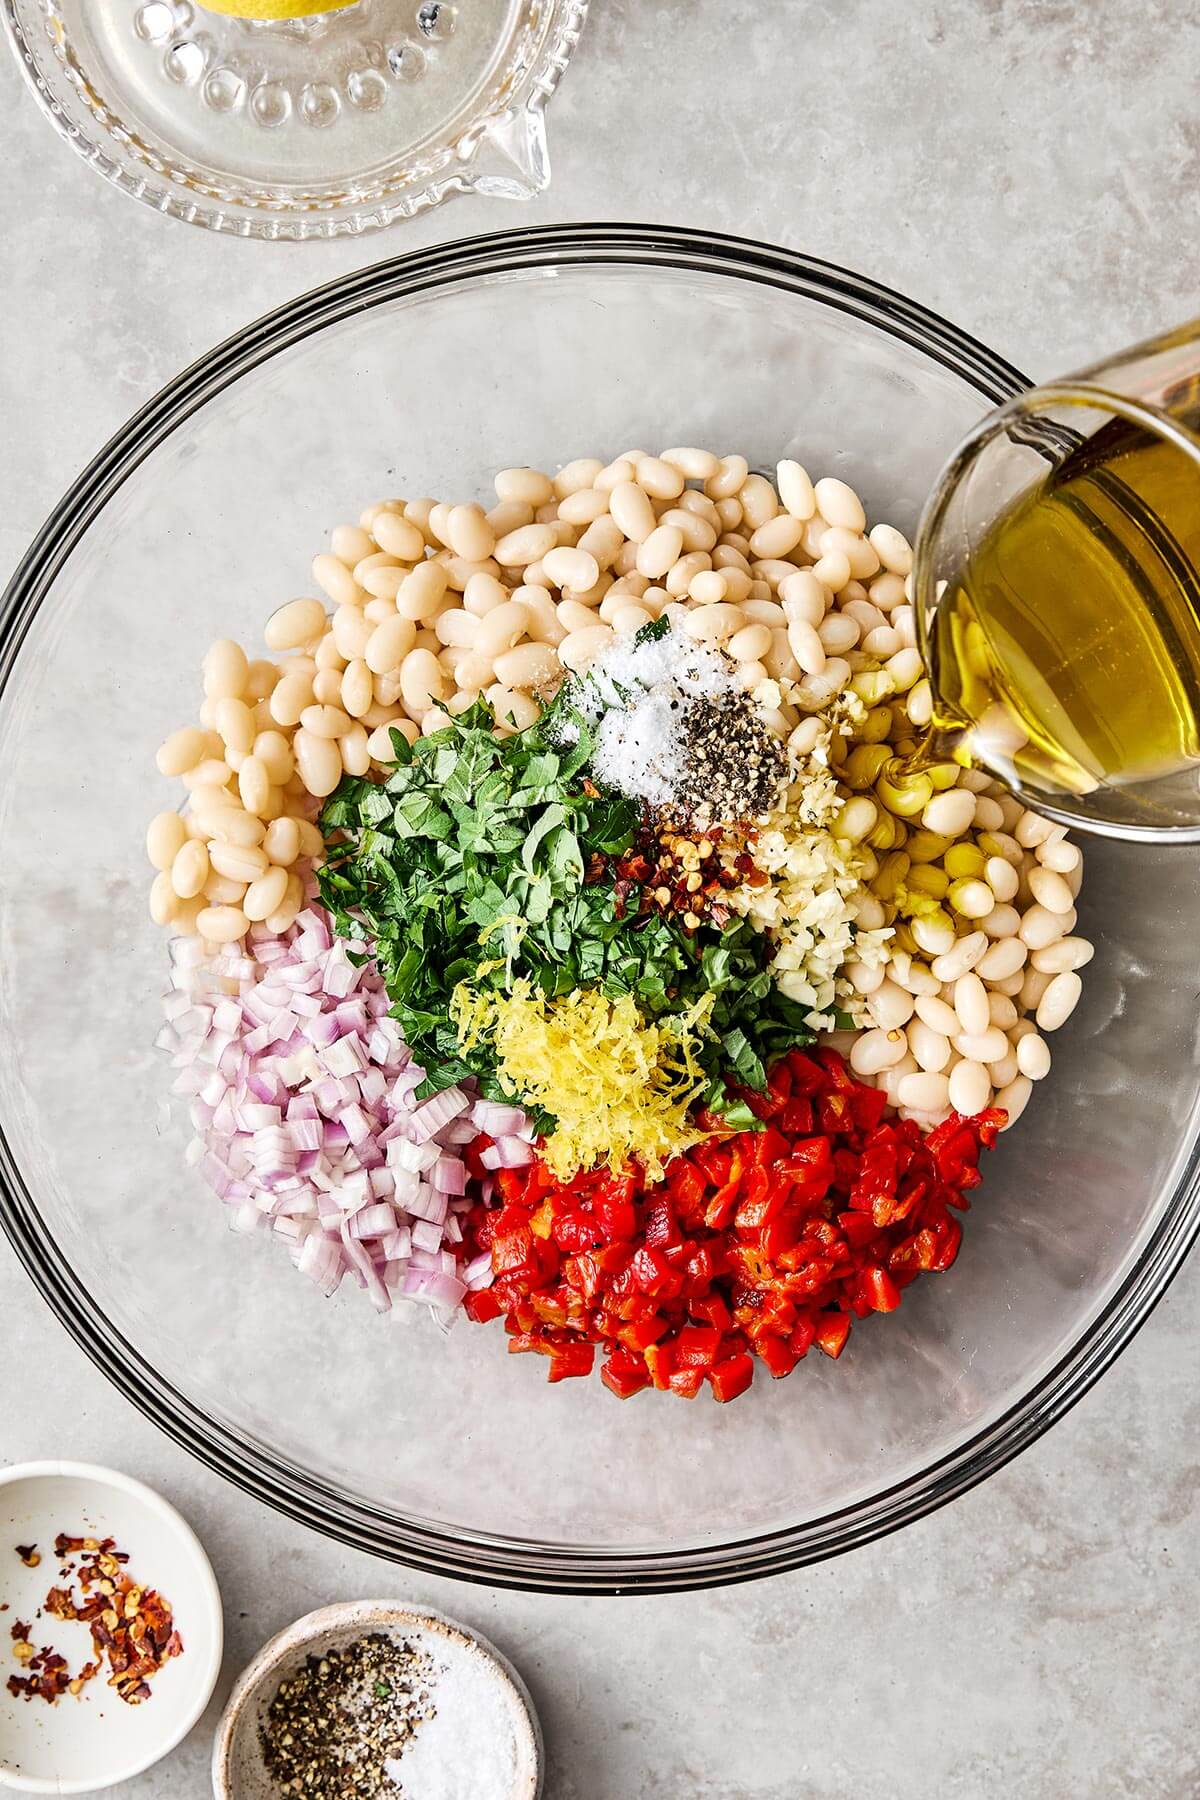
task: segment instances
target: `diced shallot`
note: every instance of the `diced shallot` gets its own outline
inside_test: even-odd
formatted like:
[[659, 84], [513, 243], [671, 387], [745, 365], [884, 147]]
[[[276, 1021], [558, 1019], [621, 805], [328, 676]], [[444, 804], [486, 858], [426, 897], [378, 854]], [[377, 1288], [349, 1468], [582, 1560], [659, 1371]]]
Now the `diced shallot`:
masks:
[[472, 1205], [491, 1202], [495, 1178], [473, 1179], [462, 1153], [481, 1134], [492, 1141], [481, 1155], [488, 1169], [517, 1168], [532, 1159], [532, 1129], [521, 1109], [481, 1100], [470, 1083], [415, 1101], [427, 1074], [410, 1058], [375, 970], [333, 937], [326, 916], [312, 902], [281, 937], [255, 924], [245, 952], [203, 947], [196, 939], [177, 939], [171, 945], [172, 971], [160, 1041], [178, 1072], [171, 1090], [190, 1102], [195, 1138], [185, 1154], [225, 1205], [231, 1227], [244, 1233], [265, 1229], [287, 1246], [294, 1264], [324, 1295], [333, 1295], [349, 1271], [379, 1311], [400, 1311], [400, 1301], [424, 1304], [444, 1330], [467, 1291], [488, 1285], [492, 1277], [490, 1255], [465, 1256], [462, 1224]]

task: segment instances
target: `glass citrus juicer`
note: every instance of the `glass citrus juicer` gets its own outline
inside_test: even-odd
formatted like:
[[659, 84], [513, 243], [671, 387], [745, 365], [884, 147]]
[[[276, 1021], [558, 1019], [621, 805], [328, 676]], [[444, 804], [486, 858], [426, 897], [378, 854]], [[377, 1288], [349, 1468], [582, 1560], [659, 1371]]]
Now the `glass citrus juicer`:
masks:
[[932, 689], [927, 730], [890, 776], [919, 783], [948, 758], [988, 769], [1037, 809], [1062, 822], [1123, 839], [1200, 841], [1200, 320], [1078, 373], [1017, 395], [979, 422], [947, 464], [924, 510], [914, 551], [913, 594], [917, 632]]

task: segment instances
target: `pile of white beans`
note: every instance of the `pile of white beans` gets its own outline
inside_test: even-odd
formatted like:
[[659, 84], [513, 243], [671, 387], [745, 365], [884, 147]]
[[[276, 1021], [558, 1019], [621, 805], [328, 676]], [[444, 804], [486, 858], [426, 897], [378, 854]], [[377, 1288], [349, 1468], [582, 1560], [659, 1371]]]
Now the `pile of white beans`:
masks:
[[581, 672], [611, 638], [656, 619], [669, 605], [692, 637], [724, 648], [799, 762], [819, 743], [831, 705], [852, 690], [863, 722], [837, 728], [832, 761], [846, 800], [833, 830], [861, 846], [867, 877], [858, 923], [896, 931], [886, 966], [849, 965], [871, 1026], [847, 1042], [852, 1067], [925, 1125], [952, 1108], [970, 1114], [996, 1102], [1015, 1120], [1050, 1061], [1045, 1039], [1072, 1011], [1092, 946], [1073, 932], [1083, 862], [1062, 829], [1029, 812], [984, 775], [945, 764], [912, 783], [891, 783], [884, 767], [929, 719], [932, 701], [917, 649], [908, 582], [912, 550], [891, 525], [868, 526], [858, 494], [835, 477], [814, 482], [796, 461], [780, 462], [773, 482], [736, 456], [682, 448], [574, 460], [552, 476], [524, 467], [498, 473], [495, 506], [393, 499], [368, 507], [357, 525], [340, 525], [311, 570], [326, 599], [293, 599], [270, 616], [264, 635], [272, 660], [252, 660], [231, 640], [215, 643], [205, 661], [200, 725], [175, 732], [158, 751], [159, 770], [189, 788], [188, 813], [162, 812], [149, 827], [153, 918], [216, 943], [236, 942], [256, 920], [282, 932], [303, 903], [302, 871], [322, 853], [315, 806], [341, 779], [393, 761], [392, 729], [413, 741], [485, 698], [503, 734], [530, 726], [567, 671]]

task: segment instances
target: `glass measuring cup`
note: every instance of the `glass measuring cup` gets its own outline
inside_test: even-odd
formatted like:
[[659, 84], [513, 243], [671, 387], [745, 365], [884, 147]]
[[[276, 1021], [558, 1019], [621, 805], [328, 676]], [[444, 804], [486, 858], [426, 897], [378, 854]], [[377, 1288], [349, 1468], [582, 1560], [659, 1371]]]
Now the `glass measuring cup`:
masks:
[[[915, 550], [913, 590], [917, 634], [934, 691], [934, 725], [925, 756], [955, 756], [988, 769], [1039, 810], [1060, 821], [1117, 838], [1200, 842], [1200, 746], [1185, 689], [1200, 665], [1200, 351], [1200, 319], [1069, 376], [1031, 389], [982, 419], [946, 465], [923, 512]], [[1159, 659], [1126, 648], [1117, 662], [1103, 642], [1106, 598], [1119, 601], [1136, 624], [1138, 611], [1113, 544], [1097, 523], [1079, 567], [1080, 580], [1090, 582], [1092, 636], [1078, 637], [1077, 593], [1046, 596], [1038, 640], [1050, 652], [1040, 670], [1030, 661], [1019, 670], [1014, 645], [981, 613], [986, 654], [1002, 674], [1008, 656], [1022, 702], [1035, 701], [1020, 717], [1005, 703], [981, 711], [963, 702], [963, 685], [947, 661], [948, 619], [938, 612], [986, 543], [1000, 546], [999, 571], [1005, 572], [1003, 532], [995, 528], [1018, 508], [1028, 507], [1025, 554], [1036, 556], [1043, 516], [1046, 548], [1055, 524], [1041, 502], [1088, 461], [1103, 471], [1105, 504], [1114, 506], [1124, 538], [1175, 590], [1169, 631], [1145, 626]], [[1159, 739], [1178, 739], [1179, 753], [1168, 767], [1141, 768], [1094, 751], [1060, 759], [1038, 755], [1026, 729], [1032, 716], [1046, 729], [1041, 742], [1076, 744], [1071, 686], [1055, 689], [1054, 665], [1059, 655], [1086, 696], [1090, 666], [1114, 694], [1127, 725], [1154, 738], [1154, 722], [1168, 705], [1176, 709]], [[1114, 442], [1139, 445], [1170, 478], [1173, 503], [1155, 512], [1121, 478], [1122, 459], [1106, 460], [1106, 447]], [[1115, 632], [1121, 608], [1113, 603], [1111, 625]]]

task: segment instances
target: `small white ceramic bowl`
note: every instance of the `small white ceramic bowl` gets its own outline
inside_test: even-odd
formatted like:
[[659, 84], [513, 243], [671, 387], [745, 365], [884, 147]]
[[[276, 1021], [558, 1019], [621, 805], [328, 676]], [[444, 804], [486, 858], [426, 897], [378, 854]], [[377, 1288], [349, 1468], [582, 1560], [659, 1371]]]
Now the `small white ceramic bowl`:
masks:
[[[211, 1567], [197, 1537], [173, 1507], [144, 1485], [117, 1471], [84, 1463], [50, 1461], [19, 1464], [0, 1472], [0, 1603], [9, 1609], [0, 1614], [0, 1786], [39, 1794], [70, 1795], [113, 1786], [147, 1769], [175, 1747], [199, 1719], [213, 1691], [221, 1663], [223, 1637], [221, 1599]], [[91, 1640], [86, 1624], [34, 1617], [49, 1588], [59, 1580], [53, 1545], [58, 1534], [112, 1537], [129, 1558], [128, 1570], [138, 1580], [159, 1590], [171, 1607], [184, 1649], [152, 1678], [152, 1697], [138, 1705], [124, 1704], [101, 1672], [76, 1699], [66, 1694], [54, 1705], [8, 1694], [7, 1674], [22, 1672], [11, 1656], [11, 1624], [18, 1619], [35, 1622], [34, 1642], [53, 1644], [75, 1668], [91, 1657]], [[15, 1545], [36, 1543], [42, 1561], [28, 1569], [15, 1552]]]
[[[251, 1662], [236, 1683], [216, 1734], [212, 1770], [214, 1800], [269, 1800], [277, 1792], [263, 1765], [259, 1728], [282, 1680], [298, 1670], [307, 1656], [343, 1646], [368, 1633], [393, 1634], [429, 1654], [440, 1670], [463, 1669], [465, 1659], [474, 1665], [473, 1673], [486, 1672], [511, 1741], [514, 1765], [512, 1785], [503, 1800], [539, 1800], [543, 1786], [543, 1742], [539, 1723], [530, 1697], [519, 1675], [496, 1648], [476, 1633], [435, 1611], [401, 1602], [359, 1601], [332, 1605], [306, 1615], [269, 1641]], [[445, 1688], [440, 1704], [435, 1677], [431, 1692], [440, 1716], [421, 1727], [421, 1736], [437, 1726], [448, 1746], [455, 1738], [454, 1712], [445, 1704], [453, 1689]]]

